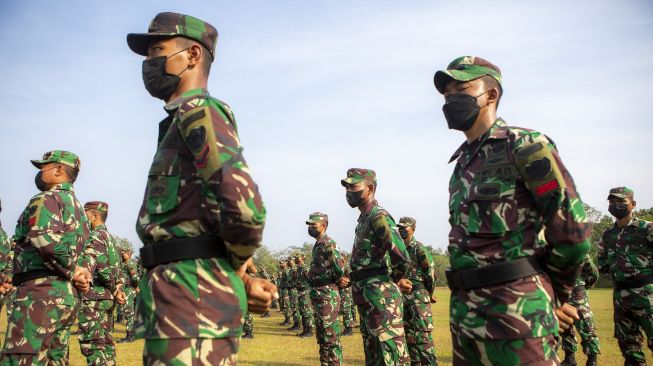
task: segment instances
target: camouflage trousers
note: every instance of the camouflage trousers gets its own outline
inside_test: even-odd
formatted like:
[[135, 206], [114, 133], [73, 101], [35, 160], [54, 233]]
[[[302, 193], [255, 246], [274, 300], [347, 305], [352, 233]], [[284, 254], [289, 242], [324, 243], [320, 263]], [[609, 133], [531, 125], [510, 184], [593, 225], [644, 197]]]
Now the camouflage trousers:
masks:
[[618, 341], [619, 347], [625, 360], [625, 365], [646, 365], [645, 355], [642, 350], [643, 342], [642, 330], [646, 336], [648, 347], [653, 350], [653, 285], [648, 285], [643, 287], [631, 289], [615, 290], [613, 294], [614, 316], [615, 329], [614, 334]]
[[245, 317], [245, 321], [243, 327], [243, 332], [246, 334], [253, 333], [253, 318], [251, 312], [248, 311], [246, 316]]
[[126, 332], [133, 332], [134, 328], [135, 306], [135, 301], [136, 293], [133, 288], [126, 287], [124, 290], [126, 297], [126, 301], [123, 306], [123, 317], [125, 321], [126, 327]]
[[343, 325], [345, 328], [349, 328], [353, 327], [355, 319], [356, 308], [353, 303], [352, 296], [351, 287], [339, 289], [341, 301], [340, 308], [340, 313], [343, 317]]
[[289, 318], [291, 317], [289, 292], [287, 289], [283, 288], [279, 290], [279, 294], [280, 298], [279, 297], [280, 308], [282, 312], [285, 316]]
[[453, 345], [453, 366], [512, 366], [517, 365], [540, 366], [550, 366], [559, 365], [557, 354], [557, 343], [554, 335], [545, 337], [520, 339], [477, 339], [466, 337], [452, 326], [451, 330]]
[[569, 304], [577, 308], [580, 319], [574, 323], [574, 327], [570, 328], [567, 332], [561, 333], [562, 343], [562, 349], [566, 352], [577, 353], [577, 343], [575, 335], [574, 328], [577, 330], [580, 336], [583, 352], [587, 355], [600, 353], [599, 342], [593, 317], [589, 303], [586, 290], [584, 286], [578, 286], [573, 289]]
[[314, 324], [313, 307], [310, 296], [310, 289], [305, 289], [307, 290], [302, 290], [298, 292], [298, 300], [299, 310], [302, 320], [302, 324], [309, 328], [313, 328]]
[[403, 303], [402, 296], [396, 284], [387, 276], [378, 276], [355, 282], [352, 286], [353, 298], [358, 308], [360, 319], [360, 329], [363, 339], [366, 365], [409, 365], [410, 361], [406, 346], [405, 335], [403, 325]]
[[143, 352], [143, 365], [148, 366], [161, 366], [165, 365], [188, 366], [210, 366], [215, 365], [222, 366], [237, 365], [237, 354], [240, 342], [240, 337], [227, 337], [229, 338], [211, 339], [207, 338], [171, 339], [145, 339], [145, 346]]
[[[29, 365], [68, 365], [70, 330], [76, 319], [80, 302], [72, 300], [65, 300], [59, 297], [51, 298], [40, 296], [33, 296], [34, 283], [40, 284], [41, 288], [36, 290], [43, 293], [45, 285], [43, 279], [25, 282], [32, 284], [18, 287], [11, 318], [8, 322], [6, 338], [0, 364], [4, 366]], [[68, 287], [66, 293], [75, 293], [70, 282], [51, 281], [61, 287], [55, 289], [51, 286], [53, 293]]]
[[403, 323], [405, 331], [407, 343], [412, 365], [429, 365], [433, 366], [438, 364], [432, 335], [433, 325], [432, 312], [429, 293], [425, 288], [417, 289], [416, 286], [411, 294], [404, 294], [404, 312]]
[[14, 305], [14, 302], [16, 298], [16, 288], [14, 287], [8, 292], [2, 295], [0, 295], [0, 312], [1, 310], [3, 305], [7, 307], [6, 308], [7, 319], [11, 319], [11, 313], [13, 309]]
[[124, 305], [122, 304], [117, 304], [116, 307], [116, 315], [118, 319], [123, 319], [124, 321], [124, 311], [123, 313]]
[[78, 323], [80, 331], [79, 340], [81, 353], [86, 357], [87, 365], [115, 365], [115, 347], [112, 335], [113, 326], [112, 313], [114, 305], [113, 300], [83, 300], [79, 314]]
[[339, 336], [340, 332], [338, 320], [338, 316], [340, 307], [340, 298], [338, 290], [335, 285], [328, 285], [310, 289], [310, 295], [315, 310], [316, 332], [317, 342], [319, 346], [320, 365], [324, 366], [331, 365], [340, 365], [342, 362], [342, 350]]
[[299, 306], [299, 294], [297, 289], [295, 288], [291, 288], [293, 289], [289, 289], [289, 294], [290, 312], [293, 322], [300, 324], [301, 318], [301, 316]]

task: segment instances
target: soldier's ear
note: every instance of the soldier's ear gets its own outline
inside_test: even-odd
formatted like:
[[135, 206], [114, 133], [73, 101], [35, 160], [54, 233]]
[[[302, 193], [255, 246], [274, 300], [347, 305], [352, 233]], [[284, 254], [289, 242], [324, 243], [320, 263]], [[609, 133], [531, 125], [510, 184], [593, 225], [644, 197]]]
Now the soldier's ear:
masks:
[[197, 66], [200, 62], [203, 50], [202, 51], [202, 47], [197, 44], [194, 44], [188, 49], [189, 61], [188, 67], [191, 68]]

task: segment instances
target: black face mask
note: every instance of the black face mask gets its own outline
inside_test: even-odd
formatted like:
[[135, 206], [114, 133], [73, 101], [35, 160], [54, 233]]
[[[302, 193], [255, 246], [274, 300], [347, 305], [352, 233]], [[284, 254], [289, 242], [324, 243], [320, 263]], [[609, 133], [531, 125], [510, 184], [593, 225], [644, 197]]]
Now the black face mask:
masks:
[[362, 195], [364, 191], [364, 188], [363, 190], [357, 191], [347, 191], [346, 194], [346, 199], [348, 204], [353, 208], [359, 206], [363, 199], [362, 200]]
[[35, 184], [38, 190], [39, 189], [41, 191], [45, 191], [49, 188], [48, 187], [47, 183], [43, 181], [42, 177], [43, 173], [42, 171], [39, 171], [35, 177]]
[[142, 75], [144, 84], [146, 89], [153, 97], [167, 101], [168, 101], [177, 88], [181, 80], [179, 75], [189, 69], [187, 68], [177, 75], [166, 73], [166, 63], [167, 59], [175, 55], [188, 49], [186, 48], [175, 53], [169, 56], [164, 56], [154, 57], [148, 60], [144, 60], [142, 66]]
[[401, 229], [400, 227], [399, 232], [399, 233], [402, 239], [406, 239], [409, 236], [407, 231], [405, 229]]
[[624, 218], [625, 217], [630, 213], [626, 204], [610, 204], [609, 207], [609, 211], [615, 218], [620, 219]]
[[320, 234], [317, 228], [311, 227], [309, 227], [308, 230], [308, 235], [314, 238], [318, 238], [319, 234]]
[[465, 131], [470, 130], [479, 114], [481, 107], [478, 105], [477, 98], [488, 92], [488, 90], [476, 96], [474, 96], [463, 93], [459, 93], [450, 95], [445, 98], [445, 103], [442, 108], [444, 114], [448, 124], [448, 128], [461, 131]]

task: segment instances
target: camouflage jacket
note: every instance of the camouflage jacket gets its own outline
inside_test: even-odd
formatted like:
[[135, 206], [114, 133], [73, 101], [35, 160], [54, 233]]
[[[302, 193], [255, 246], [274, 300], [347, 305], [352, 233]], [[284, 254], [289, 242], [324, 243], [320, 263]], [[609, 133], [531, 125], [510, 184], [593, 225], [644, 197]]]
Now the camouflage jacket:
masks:
[[318, 239], [314, 245], [312, 252], [312, 258], [308, 275], [308, 280], [313, 281], [322, 280], [334, 283], [343, 276], [343, 269], [340, 263], [340, 256], [339, 252], [336, 248], [336, 242], [327, 235], [325, 234], [320, 238]]
[[287, 289], [291, 289], [296, 288], [295, 277], [295, 270], [296, 266], [292, 266], [287, 268], [284, 274], [284, 282], [285, 286]]
[[134, 260], [130, 259], [129, 258], [126, 262], [122, 262], [122, 276], [123, 282], [125, 287], [134, 288], [138, 287], [139, 280], [140, 280], [138, 272], [137, 265]]
[[403, 278], [406, 272], [408, 263], [408, 254], [404, 243], [400, 236], [394, 220], [388, 212], [375, 201], [373, 207], [368, 214], [360, 214], [355, 232], [355, 236], [350, 263], [350, 267], [352, 271], [380, 268], [390, 266], [390, 274], [395, 281]]
[[581, 286], [589, 289], [595, 284], [599, 277], [599, 272], [596, 266], [589, 255], [587, 254], [580, 273], [578, 277], [576, 278], [575, 287]]
[[653, 274], [653, 234], [653, 223], [633, 217], [629, 223], [622, 228], [618, 227], [616, 223], [609, 229], [604, 232], [599, 246], [598, 265], [601, 272], [611, 275], [615, 281], [635, 280], [644, 276]]
[[[557, 334], [557, 324], [553, 312], [553, 304], [567, 302], [586, 253], [589, 249], [588, 237], [590, 229], [583, 206], [571, 176], [564, 166], [553, 143], [540, 132], [508, 126], [498, 118], [488, 131], [473, 143], [465, 142], [453, 155], [450, 161], [458, 160], [449, 183], [450, 234], [449, 239], [450, 266], [456, 270], [479, 268], [524, 257], [538, 256], [548, 276], [534, 276], [485, 288], [453, 293], [451, 305], [451, 322], [469, 337], [493, 339], [512, 339]], [[547, 245], [538, 246], [537, 235], [543, 229]], [[514, 293], [529, 293], [528, 297], [515, 297]]]
[[[147, 281], [138, 298], [138, 312], [135, 325], [136, 336], [148, 338], [218, 338], [238, 336], [242, 333], [241, 321], [246, 309], [245, 288], [233, 271], [244, 263], [260, 245], [265, 218], [265, 209], [259, 192], [244, 158], [233, 113], [226, 104], [212, 97], [203, 89], [195, 89], [186, 92], [165, 106], [169, 116], [160, 122], [157, 151], [150, 169], [145, 195], [137, 223], [137, 232], [145, 245], [173, 238], [185, 238], [214, 235], [223, 239], [229, 258], [190, 259], [157, 266], [147, 271]], [[175, 322], [167, 321], [167, 314], [175, 314]]]
[[412, 282], [414, 288], [422, 284], [431, 295], [434, 289], [435, 279], [434, 262], [427, 248], [413, 237], [406, 247], [410, 258], [407, 271], [405, 277]]
[[[33, 293], [34, 298], [42, 297], [46, 298], [53, 297], [60, 298], [66, 306], [76, 304], [77, 291], [73, 287], [71, 282], [75, 267], [80, 264], [80, 256], [89, 237], [90, 231], [87, 219], [82, 206], [75, 196], [72, 183], [62, 183], [54, 186], [49, 190], [41, 192], [34, 196], [19, 218], [15, 232], [16, 244], [14, 256], [13, 273], [17, 274], [37, 270], [51, 270], [65, 281], [55, 280], [49, 277], [45, 280], [39, 282], [39, 293]], [[47, 283], [52, 286], [42, 286]]]
[[113, 237], [109, 233], [105, 225], [99, 225], [93, 230], [84, 250], [83, 264], [93, 276], [93, 282], [89, 291], [82, 294], [82, 298], [89, 300], [112, 299], [120, 276], [120, 267], [118, 255]]
[[310, 285], [309, 285], [307, 276], [308, 272], [308, 271], [305, 265], [296, 265], [294, 273], [294, 283], [298, 290], [303, 291], [310, 289]]
[[11, 240], [0, 224], [0, 283], [6, 282], [12, 277], [10, 272], [11, 266], [9, 262], [9, 255], [11, 251]]

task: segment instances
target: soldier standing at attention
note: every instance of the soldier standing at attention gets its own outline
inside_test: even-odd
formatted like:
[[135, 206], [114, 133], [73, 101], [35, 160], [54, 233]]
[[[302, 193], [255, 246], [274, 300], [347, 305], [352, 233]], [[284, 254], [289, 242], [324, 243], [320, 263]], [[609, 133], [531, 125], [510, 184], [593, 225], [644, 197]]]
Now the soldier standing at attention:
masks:
[[286, 284], [288, 288], [290, 308], [291, 308], [291, 315], [293, 322], [292, 326], [286, 329], [289, 331], [295, 331], [300, 329], [301, 317], [299, 306], [299, 295], [297, 285], [297, 270], [295, 262], [292, 255], [287, 260], [288, 267], [287, 278]]
[[33, 197], [19, 218], [15, 232], [16, 243], [12, 282], [17, 288], [16, 298], [11, 316], [8, 321], [7, 334], [2, 355], [1, 365], [27, 365], [68, 364], [70, 329], [76, 318], [79, 307], [78, 291], [87, 292], [90, 286], [91, 274], [79, 265], [79, 259], [90, 233], [83, 207], [74, 194], [73, 185], [80, 169], [80, 161], [76, 154], [56, 149], [45, 154], [41, 160], [32, 160], [32, 164], [40, 170], [35, 178], [35, 183], [40, 192]]
[[340, 365], [342, 361], [342, 350], [339, 336], [340, 332], [338, 318], [340, 307], [340, 298], [338, 288], [338, 283], [344, 285], [347, 280], [342, 278], [344, 273], [340, 263], [340, 258], [336, 242], [327, 235], [328, 216], [320, 211], [309, 214], [309, 220], [305, 222], [308, 226], [308, 235], [316, 239], [312, 252], [311, 264], [308, 274], [308, 281], [311, 287], [310, 296], [315, 312], [317, 342], [320, 348], [319, 352], [321, 365]]
[[[448, 248], [451, 268], [447, 273], [448, 284], [452, 291], [450, 306], [450, 326], [453, 343], [453, 365], [516, 365], [526, 364], [553, 365], [558, 363], [555, 338], [558, 334], [558, 324], [567, 330], [577, 318], [576, 309], [566, 303], [589, 247], [590, 226], [571, 176], [564, 166], [552, 141], [540, 132], [506, 125], [502, 119], [496, 117], [496, 109], [502, 93], [500, 68], [479, 57], [463, 56], [452, 61], [445, 70], [438, 71], [434, 78], [435, 88], [446, 97], [443, 109], [449, 128], [464, 132], [466, 140], [449, 160], [457, 162], [449, 184], [450, 231]], [[537, 235], [543, 228], [547, 244], [539, 251]]]
[[610, 214], [615, 217], [615, 224], [603, 233], [599, 248], [598, 265], [601, 272], [612, 276], [614, 283], [613, 297], [615, 330], [614, 334], [618, 341], [619, 347], [625, 360], [624, 366], [646, 365], [645, 355], [642, 351], [643, 338], [641, 331], [645, 333], [649, 349], [653, 349], [653, 284], [653, 223], [638, 218], [633, 215], [633, 211], [636, 206], [633, 189], [625, 187], [618, 187], [610, 190], [608, 198]]
[[408, 269], [405, 276], [408, 287], [402, 288], [404, 304], [404, 328], [412, 365], [429, 365], [434, 366], [438, 364], [432, 335], [433, 325], [431, 302], [434, 290], [435, 281], [433, 268], [434, 264], [425, 246], [414, 238], [414, 231], [416, 227], [416, 219], [409, 217], [402, 217], [397, 225], [401, 236], [406, 246], [410, 259]]
[[580, 319], [574, 322], [574, 326], [569, 331], [562, 334], [562, 348], [565, 352], [565, 358], [561, 365], [564, 366], [572, 366], [577, 365], [575, 358], [575, 354], [577, 350], [577, 342], [574, 333], [574, 327], [575, 327], [580, 335], [583, 352], [587, 355], [587, 359], [586, 366], [596, 366], [598, 354], [600, 353], [599, 342], [593, 317], [588, 298], [587, 290], [593, 286], [599, 277], [599, 272], [588, 253], [585, 259], [580, 275], [577, 277], [574, 288], [571, 294], [569, 303], [577, 309], [580, 317]]
[[116, 365], [115, 346], [113, 341], [112, 332], [113, 327], [111, 315], [114, 308], [114, 298], [119, 302], [124, 302], [124, 294], [117, 286], [119, 278], [119, 273], [116, 269], [119, 265], [118, 253], [113, 239], [107, 230], [106, 223], [108, 212], [108, 203], [100, 201], [91, 201], [84, 204], [84, 210], [92, 229], [89, 240], [84, 250], [83, 264], [93, 276], [93, 282], [88, 292], [82, 294], [81, 298], [82, 302], [78, 320], [79, 330], [79, 340], [81, 352], [86, 358], [88, 365]]
[[302, 332], [296, 336], [303, 337], [312, 338], [313, 334], [314, 317], [313, 316], [313, 309], [310, 297], [310, 287], [307, 276], [308, 272], [304, 263], [304, 254], [300, 254], [295, 257], [296, 265], [296, 281], [298, 293], [298, 300], [299, 310], [301, 318]]
[[291, 315], [290, 301], [289, 294], [287, 286], [287, 264], [285, 260], [279, 261], [279, 270], [278, 283], [280, 294], [279, 302], [280, 304], [280, 309], [284, 316], [284, 321], [279, 325], [285, 326], [290, 324], [292, 313]]
[[408, 254], [399, 234], [394, 220], [386, 210], [380, 206], [375, 198], [377, 184], [375, 171], [368, 169], [351, 168], [347, 172], [347, 177], [341, 180], [341, 184], [346, 188], [347, 203], [353, 208], [358, 208], [361, 212], [356, 229], [350, 264], [353, 299], [358, 308], [363, 339], [366, 365], [408, 365], [410, 361], [406, 346], [403, 324], [403, 310], [402, 295], [398, 286], [402, 286], [407, 268]]
[[[341, 300], [340, 309], [340, 315], [342, 315], [343, 324], [344, 330], [342, 334], [344, 336], [349, 336], [353, 335], [353, 326], [355, 326], [356, 318], [356, 312], [357, 310], [352, 298], [352, 290], [350, 285], [347, 285], [339, 287], [339, 292]], [[340, 259], [343, 269], [343, 277], [350, 279], [349, 257], [344, 255]]]
[[136, 327], [137, 336], [145, 338], [144, 364], [165, 363], [190, 364], [197, 358], [208, 364], [230, 364], [236, 362], [244, 315], [248, 309], [258, 314], [267, 311], [273, 297], [278, 296], [276, 287], [268, 281], [252, 277], [246, 273], [254, 251], [260, 246], [265, 219], [265, 209], [260, 195], [243, 155], [233, 112], [228, 105], [211, 96], [207, 90], [208, 78], [216, 47], [218, 33], [212, 25], [194, 17], [175, 13], [159, 13], [151, 23], [146, 34], [128, 34], [127, 42], [132, 51], [145, 57], [142, 70], [145, 87], [151, 95], [164, 101], [167, 115], [160, 123], [157, 151], [150, 169], [143, 203], [138, 219], [137, 230], [144, 245], [141, 251], [142, 264], [148, 269], [138, 297]]
[[122, 281], [123, 285], [122, 290], [124, 292], [125, 300], [123, 311], [123, 315], [126, 327], [126, 336], [122, 339], [118, 340], [118, 343], [129, 343], [135, 341], [134, 332], [135, 300], [139, 292], [139, 288], [138, 287], [140, 279], [136, 262], [132, 258], [132, 249], [126, 246], [121, 248], [122, 270]]

